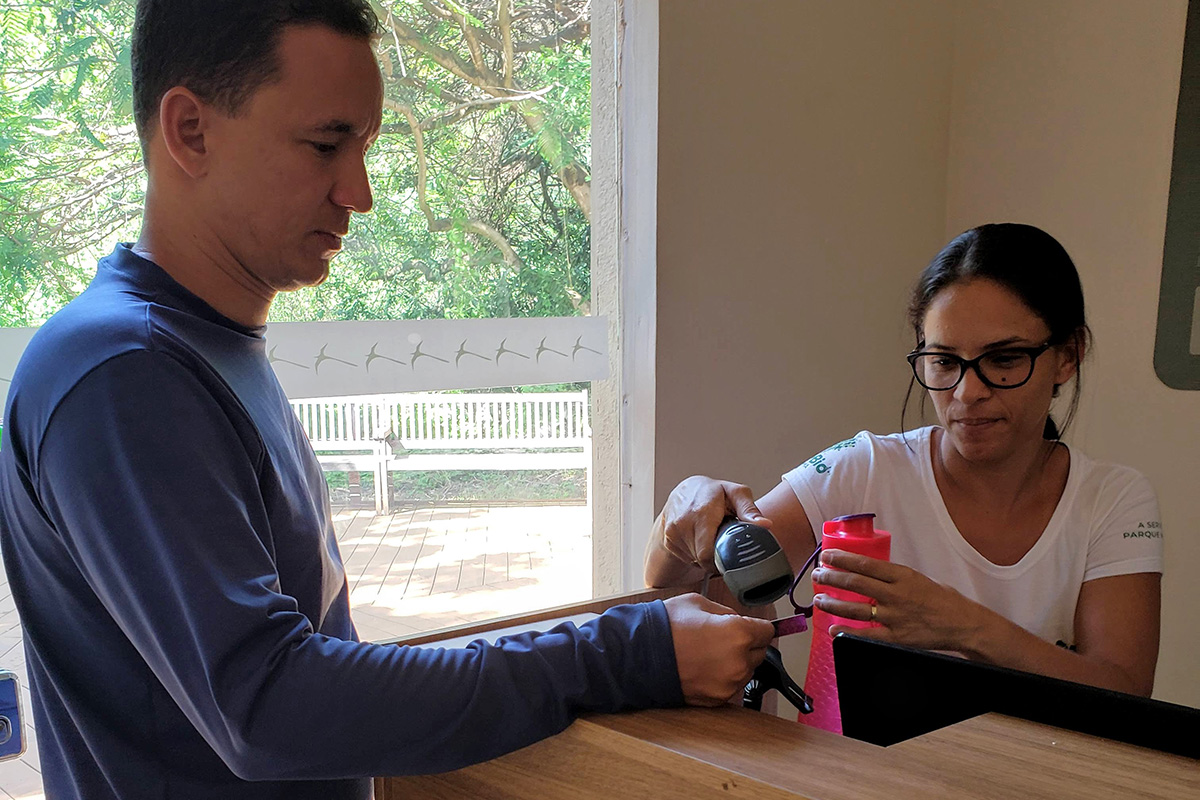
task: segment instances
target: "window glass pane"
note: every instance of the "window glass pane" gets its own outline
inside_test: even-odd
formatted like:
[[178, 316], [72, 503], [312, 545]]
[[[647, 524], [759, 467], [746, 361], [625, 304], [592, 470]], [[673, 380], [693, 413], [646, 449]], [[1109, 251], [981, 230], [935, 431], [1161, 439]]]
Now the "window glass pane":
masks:
[[[584, 600], [591, 597], [591, 547], [589, 385], [577, 384], [522, 390], [381, 395], [359, 398], [322, 398], [292, 401], [325, 469], [356, 622], [361, 638], [376, 640]], [[332, 437], [356, 425], [365, 428], [370, 419], [382, 420], [381, 446], [360, 448]]]
[[[378, 47], [386, 88], [383, 128], [368, 160], [375, 201], [374, 213], [357, 218], [324, 285], [277, 298], [270, 329], [287, 322], [359, 323], [363, 321], [586, 317], [591, 311], [591, 96], [590, 3], [586, 0], [519, 0], [515, 3], [380, 1], [385, 28]], [[397, 427], [370, 428], [360, 449], [316, 440], [328, 483], [356, 621], [362, 639], [373, 640], [583, 599], [592, 594], [590, 379], [552, 370], [590, 347], [578, 334], [523, 347], [520, 356], [502, 356], [495, 345], [464, 360], [491, 359], [495, 374], [486, 379], [419, 386], [424, 396], [441, 391], [442, 420], [487, 418], [509, 425], [510, 433], [461, 444], [444, 425], [429, 436]], [[136, 0], [89, 3], [0, 3], [0, 329], [0, 396], [33, 330], [82, 291], [95, 273], [96, 261], [138, 234], [147, 182], [132, 116], [129, 39]], [[335, 356], [364, 370], [386, 364], [417, 374], [410, 340]], [[551, 369], [535, 378], [507, 375], [502, 367], [544, 355]], [[569, 444], [558, 445], [542, 435], [568, 416], [575, 421]], [[376, 391], [371, 402], [403, 406], [406, 388], [399, 384]], [[318, 401], [335, 408], [348, 392], [333, 380]], [[278, 358], [315, 372], [313, 356], [279, 353]], [[607, 347], [600, 342], [593, 352], [607, 361]]]
[[[506, 6], [492, 2], [434, 3], [382, 0], [384, 33], [377, 46], [385, 85], [383, 129], [367, 161], [376, 200], [372, 213], [357, 218], [323, 285], [278, 297], [271, 311], [271, 331], [283, 322], [580, 317], [590, 314], [591, 120], [590, 4], [585, 0], [534, 0]], [[135, 0], [59, 8], [40, 4], [6, 4], [0, 43], [0, 326], [34, 328], [87, 287], [99, 258], [138, 235], [146, 177], [132, 117], [129, 42]], [[416, 457], [437, 456], [429, 469], [406, 468], [401, 458], [391, 461], [388, 530], [441, 519], [440, 505], [494, 510], [487, 519], [509, 521], [495, 540], [528, 549], [531, 565], [558, 563], [564, 594], [538, 594], [549, 579], [518, 576], [527, 607], [590, 597], [590, 548], [580, 550], [567, 570], [568, 542], [590, 542], [591, 524], [584, 456], [591, 452], [589, 427], [586, 446], [573, 441], [565, 468], [562, 450], [532, 439], [458, 448], [426, 439], [427, 452], [395, 433], [395, 445]], [[501, 393], [517, 398], [587, 392], [591, 383], [568, 369], [556, 374], [554, 364], [576, 365], [580, 347], [607, 358], [603, 343], [559, 334], [525, 346], [463, 344], [455, 364], [491, 364], [488, 376], [418, 386], [423, 390], [453, 389], [452, 397]], [[319, 391], [328, 405], [352, 392], [328, 367], [353, 364], [378, 376], [393, 368], [397, 377], [375, 400], [411, 389], [420, 365], [448, 364], [456, 356], [432, 351], [415, 356], [410, 342], [382, 340], [363, 353], [322, 351], [329, 363], [279, 349], [276, 368], [281, 374], [292, 367], [333, 376]], [[363, 450], [340, 453], [359, 469], [328, 469], [327, 476], [339, 517], [350, 515], [369, 537], [344, 541], [343, 558], [375, 569], [393, 534], [371, 538], [383, 523], [362, 522], [376, 510], [377, 441], [365, 441]], [[0, 390], [4, 390], [30, 332], [10, 331], [0, 343]], [[547, 369], [530, 379], [527, 365], [534, 358]], [[531, 540], [552, 526], [556, 539]], [[326, 465], [338, 452], [322, 452]], [[495, 613], [520, 610], [509, 603]]]

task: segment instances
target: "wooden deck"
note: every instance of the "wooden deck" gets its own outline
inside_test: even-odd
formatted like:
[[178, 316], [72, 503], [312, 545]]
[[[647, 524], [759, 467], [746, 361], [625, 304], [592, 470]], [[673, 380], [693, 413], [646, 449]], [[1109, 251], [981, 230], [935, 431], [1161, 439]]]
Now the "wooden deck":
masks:
[[[585, 505], [547, 505], [521, 506], [480, 504], [467, 506], [409, 508], [378, 516], [368, 509], [335, 508], [334, 522], [349, 585], [353, 617], [361, 639], [372, 641], [583, 600], [591, 597], [591, 510]], [[29, 746], [22, 759], [0, 763], [0, 800], [39, 800], [43, 798], [20, 625], [5, 575], [0, 575], [0, 666], [20, 675]]]
[[343, 509], [333, 515], [348, 579], [354, 618], [361, 640], [373, 641], [590, 598], [591, 594], [591, 556], [590, 511], [585, 505], [547, 506], [478, 505], [455, 507], [415, 508], [377, 516], [371, 511]]

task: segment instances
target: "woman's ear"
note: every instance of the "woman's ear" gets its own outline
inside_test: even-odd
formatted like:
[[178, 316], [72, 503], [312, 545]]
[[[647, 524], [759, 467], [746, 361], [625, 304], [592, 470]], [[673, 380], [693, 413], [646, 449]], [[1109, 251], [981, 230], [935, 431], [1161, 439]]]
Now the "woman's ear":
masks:
[[212, 109], [191, 91], [180, 85], [166, 91], [160, 103], [158, 123], [164, 146], [171, 159], [184, 173], [193, 178], [202, 177], [207, 170], [208, 152], [205, 141], [206, 128]]
[[1083, 335], [1077, 332], [1064, 344], [1055, 349], [1057, 356], [1057, 365], [1054, 383], [1056, 390], [1077, 374], [1079, 365], [1084, 355], [1085, 344]]

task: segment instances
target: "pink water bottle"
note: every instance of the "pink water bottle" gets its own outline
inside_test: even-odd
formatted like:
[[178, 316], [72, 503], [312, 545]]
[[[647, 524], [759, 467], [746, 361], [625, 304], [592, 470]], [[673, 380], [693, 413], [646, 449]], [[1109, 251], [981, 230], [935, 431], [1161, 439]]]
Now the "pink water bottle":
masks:
[[[813, 697], [814, 713], [798, 716], [801, 722], [840, 734], [842, 730], [833, 655], [832, 640], [828, 632], [830, 626], [838, 624], [853, 628], [877, 627], [878, 623], [842, 618], [814, 608], [812, 622], [812, 641], [804, 689]], [[878, 559], [890, 560], [890, 533], [875, 529], [873, 512], [839, 517], [823, 524], [822, 551], [838, 550], [856, 553]], [[822, 586], [814, 586], [814, 591], [845, 601], [871, 603], [875, 600], [851, 591]]]

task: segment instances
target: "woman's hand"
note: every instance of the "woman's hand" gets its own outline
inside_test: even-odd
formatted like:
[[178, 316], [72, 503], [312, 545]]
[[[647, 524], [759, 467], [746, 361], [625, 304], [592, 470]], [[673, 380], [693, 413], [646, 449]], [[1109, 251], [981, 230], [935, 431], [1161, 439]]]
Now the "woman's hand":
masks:
[[[1076, 612], [1077, 652], [1056, 646], [985, 607], [907, 567], [835, 549], [821, 554], [822, 567], [813, 572], [814, 584], [848, 590], [876, 599], [874, 619], [881, 627], [853, 629], [843, 625], [830, 626], [830, 636], [843, 632], [924, 649], [955, 651], [975, 660], [1119, 691], [1151, 695], [1158, 649], [1159, 575], [1155, 573], [1125, 575], [1093, 580], [1084, 584]], [[813, 603], [825, 612], [849, 619], [871, 621], [871, 604], [838, 600], [819, 593]]]
[[702, 476], [693, 476], [682, 481], [671, 493], [660, 516], [662, 547], [681, 563], [701, 567], [707, 575], [716, 573], [714, 556], [716, 533], [725, 517], [733, 516], [769, 529], [772, 523], [755, 506], [752, 490], [746, 486], [726, 481], [720, 481]]
[[871, 604], [839, 600], [819, 592], [813, 603], [823, 611], [844, 618], [866, 621], [874, 619], [881, 627], [860, 629], [837, 625], [830, 627], [830, 636], [847, 630], [858, 635], [925, 649], [961, 651], [968, 654], [976, 649], [976, 642], [985, 624], [985, 609], [953, 589], [938, 583], [908, 567], [844, 551], [830, 550], [821, 553], [821, 566], [813, 572], [814, 584], [852, 591], [876, 600], [873, 617]]

